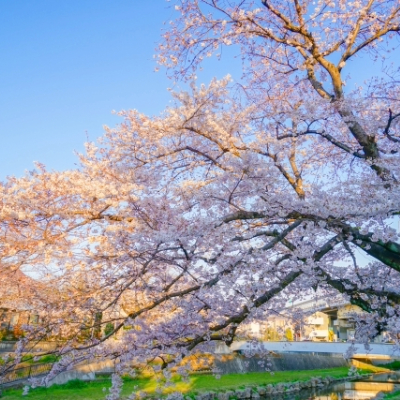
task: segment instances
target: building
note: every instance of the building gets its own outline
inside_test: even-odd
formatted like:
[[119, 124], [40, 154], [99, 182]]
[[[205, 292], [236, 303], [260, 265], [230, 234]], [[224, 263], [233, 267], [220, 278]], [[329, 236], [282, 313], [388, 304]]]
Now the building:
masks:
[[[302, 301], [289, 302], [280, 312], [270, 313], [264, 322], [253, 322], [244, 326], [242, 333], [247, 336], [267, 341], [302, 341], [306, 340], [317, 341], [346, 341], [354, 339], [356, 326], [355, 321], [356, 316], [365, 312], [359, 307], [351, 304], [343, 298], [337, 297], [330, 300], [319, 298], [314, 298]], [[385, 342], [385, 334], [376, 336], [374, 342], [378, 343]]]
[[31, 299], [34, 294], [42, 289], [40, 283], [29, 277], [18, 269], [13, 270], [0, 271], [0, 334], [1, 338], [15, 339], [22, 334], [21, 325], [33, 325], [39, 323], [39, 313], [32, 303]]

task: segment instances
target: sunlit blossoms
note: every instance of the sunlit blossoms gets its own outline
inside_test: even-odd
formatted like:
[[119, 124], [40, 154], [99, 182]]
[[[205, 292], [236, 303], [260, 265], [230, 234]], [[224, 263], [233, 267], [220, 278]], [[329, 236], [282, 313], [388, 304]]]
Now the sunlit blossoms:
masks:
[[[12, 178], [1, 186], [1, 269], [28, 268], [46, 284], [48, 296], [35, 300], [41, 311], [41, 324], [28, 333], [28, 338], [38, 336], [59, 338], [64, 359], [55, 369], [89, 358], [116, 360], [120, 372], [156, 360], [155, 368], [167, 370], [180, 363], [192, 352], [211, 348], [215, 340], [231, 344], [241, 323], [264, 319], [286, 304], [286, 300], [308, 295], [315, 289], [326, 295], [341, 294], [370, 314], [365, 323], [372, 327], [359, 333], [365, 341], [385, 329], [395, 341], [399, 333], [400, 253], [398, 216], [400, 211], [400, 98], [398, 66], [384, 66], [386, 74], [370, 75], [368, 83], [350, 90], [345, 85], [348, 64], [359, 62], [364, 71], [398, 47], [400, 13], [397, 1], [205, 1], [182, 0], [174, 3], [177, 17], [159, 49], [160, 63], [172, 69], [175, 78], [187, 80], [188, 90], [174, 93], [174, 102], [162, 115], [150, 117], [134, 110], [119, 113], [124, 121], [116, 129], [107, 129], [98, 144], [87, 143], [87, 153], [80, 156], [80, 170], [59, 173], [47, 172], [43, 166], [22, 179]], [[198, 85], [192, 76], [204, 58], [221, 51], [226, 45], [236, 48], [243, 61], [244, 79], [239, 85], [229, 77]], [[114, 378], [115, 384], [108, 398], [118, 398], [119, 378]]]

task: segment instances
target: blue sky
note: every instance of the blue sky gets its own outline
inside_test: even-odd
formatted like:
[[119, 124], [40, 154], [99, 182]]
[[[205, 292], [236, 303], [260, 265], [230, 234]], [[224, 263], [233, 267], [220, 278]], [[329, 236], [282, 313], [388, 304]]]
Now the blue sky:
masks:
[[65, 1], [43, 0], [19, 0], [15, 1], [1, 1], [0, 6], [0, 132], [1, 137], [0, 156], [0, 180], [9, 175], [21, 176], [25, 170], [33, 169], [33, 160], [41, 161], [51, 169], [61, 169], [73, 168], [76, 161], [74, 150], [82, 151], [87, 136], [93, 141], [102, 134], [104, 124], [112, 126], [119, 122], [119, 118], [111, 114], [112, 110], [135, 108], [147, 113], [160, 113], [170, 99], [166, 88], [172, 84], [163, 71], [155, 74], [153, 56], [164, 22], [173, 18], [175, 12], [165, 0], [140, 1], [134, 0], [71, 0]]
[[[0, 1], [0, 133], [1, 137], [0, 156], [0, 181], [9, 175], [22, 176], [25, 170], [33, 169], [33, 161], [40, 161], [52, 169], [60, 170], [73, 168], [76, 161], [74, 150], [83, 151], [83, 144], [87, 139], [94, 140], [102, 134], [104, 125], [115, 126], [121, 119], [111, 114], [112, 110], [135, 108], [149, 114], [159, 114], [168, 104], [170, 97], [166, 89], [173, 84], [166, 76], [165, 70], [154, 73], [155, 63], [153, 55], [165, 23], [177, 15], [172, 5], [164, 0], [95, 0], [71, 0], [65, 1], [43, 0]], [[235, 66], [228, 62], [215, 62], [201, 78], [207, 82], [214, 74], [219, 78], [228, 73], [239, 77], [240, 61]]]

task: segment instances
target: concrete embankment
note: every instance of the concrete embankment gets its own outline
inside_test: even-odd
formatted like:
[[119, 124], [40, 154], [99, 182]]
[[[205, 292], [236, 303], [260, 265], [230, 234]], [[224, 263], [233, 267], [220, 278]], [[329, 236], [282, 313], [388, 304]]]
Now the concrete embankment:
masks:
[[326, 356], [306, 354], [280, 353], [265, 357], [259, 357], [255, 356], [248, 358], [242, 355], [239, 355], [224, 357], [220, 360], [215, 360], [215, 366], [220, 370], [222, 374], [252, 372], [265, 372], [267, 368], [273, 371], [302, 370], [325, 369], [347, 366], [350, 364], [341, 356]]
[[[311, 353], [324, 355], [341, 355], [349, 351], [351, 343], [327, 342], [262, 342], [257, 346], [262, 348], [266, 351], [270, 351], [280, 353], [288, 352], [293, 353]], [[367, 350], [363, 344], [356, 343], [352, 352], [354, 357], [358, 358], [381, 359], [386, 359], [388, 360], [399, 355], [398, 347], [393, 344], [370, 343]], [[236, 352], [241, 352], [252, 351], [252, 346], [250, 342], [246, 341], [236, 341], [229, 348], [222, 342], [216, 343], [215, 352], [219, 354], [230, 354]]]

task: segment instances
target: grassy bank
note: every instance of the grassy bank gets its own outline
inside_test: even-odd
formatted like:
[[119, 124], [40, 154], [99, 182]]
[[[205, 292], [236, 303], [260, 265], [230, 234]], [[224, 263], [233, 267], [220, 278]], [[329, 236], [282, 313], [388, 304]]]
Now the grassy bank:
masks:
[[400, 400], [400, 391], [395, 391], [397, 392], [390, 393], [385, 395], [383, 399], [386, 400]]
[[[284, 371], [276, 372], [272, 375], [269, 373], [258, 373], [232, 374], [221, 376], [220, 380], [210, 375], [197, 375], [191, 376], [189, 382], [184, 382], [178, 377], [174, 378], [175, 386], [163, 389], [165, 394], [176, 391], [187, 393], [191, 393], [199, 391], [221, 391], [243, 387], [246, 385], [261, 385], [308, 380], [312, 377], [318, 376], [323, 377], [330, 376], [336, 378], [348, 376], [348, 367], [341, 367], [341, 368], [317, 370], [299, 371]], [[110, 379], [90, 382], [72, 381], [63, 385], [55, 385], [49, 388], [37, 388], [33, 390], [26, 396], [22, 396], [22, 390], [10, 390], [4, 391], [2, 400], [15, 400], [20, 399], [45, 400], [53, 399], [62, 400], [91, 400], [104, 399], [106, 393], [111, 385]], [[134, 391], [141, 390], [150, 394], [155, 393], [157, 386], [157, 382], [154, 377], [138, 378], [139, 379], [125, 378], [123, 387], [122, 398], [125, 398]]]

